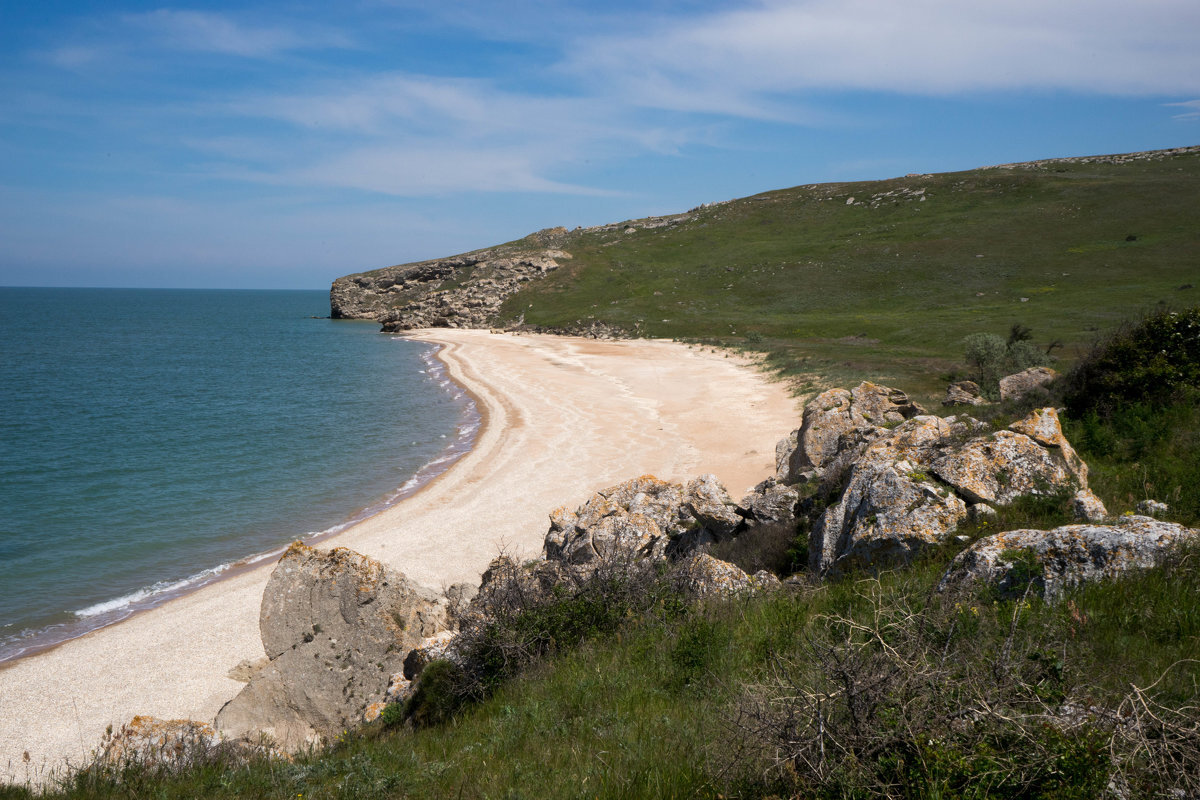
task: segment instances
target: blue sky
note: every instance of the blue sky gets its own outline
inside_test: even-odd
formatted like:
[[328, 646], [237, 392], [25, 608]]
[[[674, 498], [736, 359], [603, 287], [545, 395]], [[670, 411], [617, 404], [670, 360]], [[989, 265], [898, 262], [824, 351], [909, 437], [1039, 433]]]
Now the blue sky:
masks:
[[572, 227], [675, 212], [706, 203], [804, 183], [880, 178], [1025, 160], [1200, 144], [1200, 4], [1193, 0], [822, 0], [578, 2], [543, 0], [410, 2], [406, 0], [241, 3], [15, 2], [0, 3], [0, 285], [279, 288], [323, 288], [341, 274], [475, 249], [556, 225]]

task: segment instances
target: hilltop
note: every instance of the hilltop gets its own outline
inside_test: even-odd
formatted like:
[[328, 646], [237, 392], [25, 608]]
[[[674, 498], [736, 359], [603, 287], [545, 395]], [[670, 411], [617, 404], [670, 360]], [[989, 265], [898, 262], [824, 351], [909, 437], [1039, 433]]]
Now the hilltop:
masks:
[[1138, 153], [1048, 160], [862, 182], [806, 185], [700, 206], [683, 213], [576, 229], [550, 228], [506, 244], [445, 259], [398, 266], [338, 278], [331, 293], [332, 316], [381, 320], [390, 330], [427, 326], [521, 328], [597, 335], [663, 337], [741, 346], [769, 352], [781, 368], [843, 382], [863, 377], [898, 382], [927, 393], [961, 355], [961, 337], [979, 331], [1007, 331], [1014, 321], [1033, 328], [1036, 343], [1070, 359], [1102, 331], [1140, 309], [1195, 303], [1200, 236], [1195, 202], [1200, 196], [1200, 146]]

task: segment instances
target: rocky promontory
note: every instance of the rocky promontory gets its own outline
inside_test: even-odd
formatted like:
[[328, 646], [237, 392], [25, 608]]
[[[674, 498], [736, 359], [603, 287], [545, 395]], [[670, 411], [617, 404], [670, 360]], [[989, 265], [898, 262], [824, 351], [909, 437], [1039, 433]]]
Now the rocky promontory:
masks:
[[381, 322], [385, 332], [433, 327], [466, 328], [487, 327], [507, 298], [527, 283], [544, 277], [572, 256], [555, 246], [567, 232], [562, 228], [551, 228], [531, 235], [514, 244], [440, 259], [400, 265], [338, 278], [330, 288], [331, 317], [335, 319], [367, 319]]

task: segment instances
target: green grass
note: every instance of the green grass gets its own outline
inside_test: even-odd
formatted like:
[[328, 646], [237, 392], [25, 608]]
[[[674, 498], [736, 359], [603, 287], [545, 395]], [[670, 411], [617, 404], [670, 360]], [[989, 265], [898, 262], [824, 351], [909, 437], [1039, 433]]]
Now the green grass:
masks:
[[[673, 227], [636, 231], [572, 232], [561, 246], [575, 257], [561, 269], [510, 298], [503, 309], [506, 320], [562, 329], [600, 320], [640, 335], [745, 345], [770, 352], [781, 369], [794, 374], [811, 373], [832, 384], [862, 376], [933, 393], [941, 375], [961, 361], [963, 336], [977, 332], [1006, 333], [1015, 321], [1031, 327], [1037, 345], [1062, 344], [1055, 352], [1072, 359], [1097, 336], [1137, 311], [1160, 303], [1193, 304], [1200, 290], [1179, 288], [1196, 282], [1200, 245], [1195, 198], [1200, 195], [1200, 154], [1118, 165], [1065, 162], [1038, 168], [991, 169], [849, 184], [816, 185], [776, 191], [696, 211], [689, 220]], [[926, 201], [887, 199], [874, 208], [845, 204], [849, 196], [864, 199], [901, 188], [925, 189]]]

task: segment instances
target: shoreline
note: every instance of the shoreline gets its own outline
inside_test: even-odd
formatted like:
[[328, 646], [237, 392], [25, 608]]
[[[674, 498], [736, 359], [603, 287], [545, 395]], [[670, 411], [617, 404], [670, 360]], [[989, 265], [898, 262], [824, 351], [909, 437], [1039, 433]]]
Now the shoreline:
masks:
[[[555, 506], [580, 504], [593, 491], [646, 472], [677, 481], [704, 472], [715, 472], [735, 498], [774, 470], [774, 443], [799, 423], [798, 400], [742, 361], [668, 342], [640, 340], [618, 342], [442, 329], [412, 333], [406, 337], [442, 346], [436, 354], [452, 380], [469, 394], [481, 419], [472, 447], [412, 495], [320, 542], [321, 547], [345, 546], [395, 566], [414, 580], [437, 589], [464, 580], [474, 582], [499, 551], [527, 557], [540, 551], [547, 515]], [[273, 563], [261, 564], [52, 649], [8, 662], [0, 670], [0, 781], [41, 784], [63, 765], [80, 766], [109, 724], [119, 726], [137, 714], [208, 721], [244, 685], [227, 674], [241, 663], [263, 657], [257, 614]]]
[[[25, 659], [43, 654], [76, 640], [125, 622], [139, 615], [252, 570], [274, 565], [292, 542], [299, 540], [310, 546], [321, 544], [413, 497], [453, 468], [455, 464], [468, 454], [487, 423], [487, 417], [474, 392], [451, 375], [448, 365], [439, 356], [446, 345], [429, 340], [428, 365], [444, 371], [444, 376], [466, 400], [463, 420], [456, 426], [460, 433], [434, 459], [425, 464], [386, 496], [359, 510], [346, 519], [319, 531], [301, 534], [280, 545], [207, 568], [180, 579], [153, 584], [105, 602], [114, 603], [144, 593], [145, 597], [131, 600], [100, 617], [96, 624], [88, 625], [81, 619], [52, 626], [35, 633], [21, 651], [13, 655], [0, 657], [0, 672]], [[156, 593], [153, 589], [163, 583], [168, 584]]]

